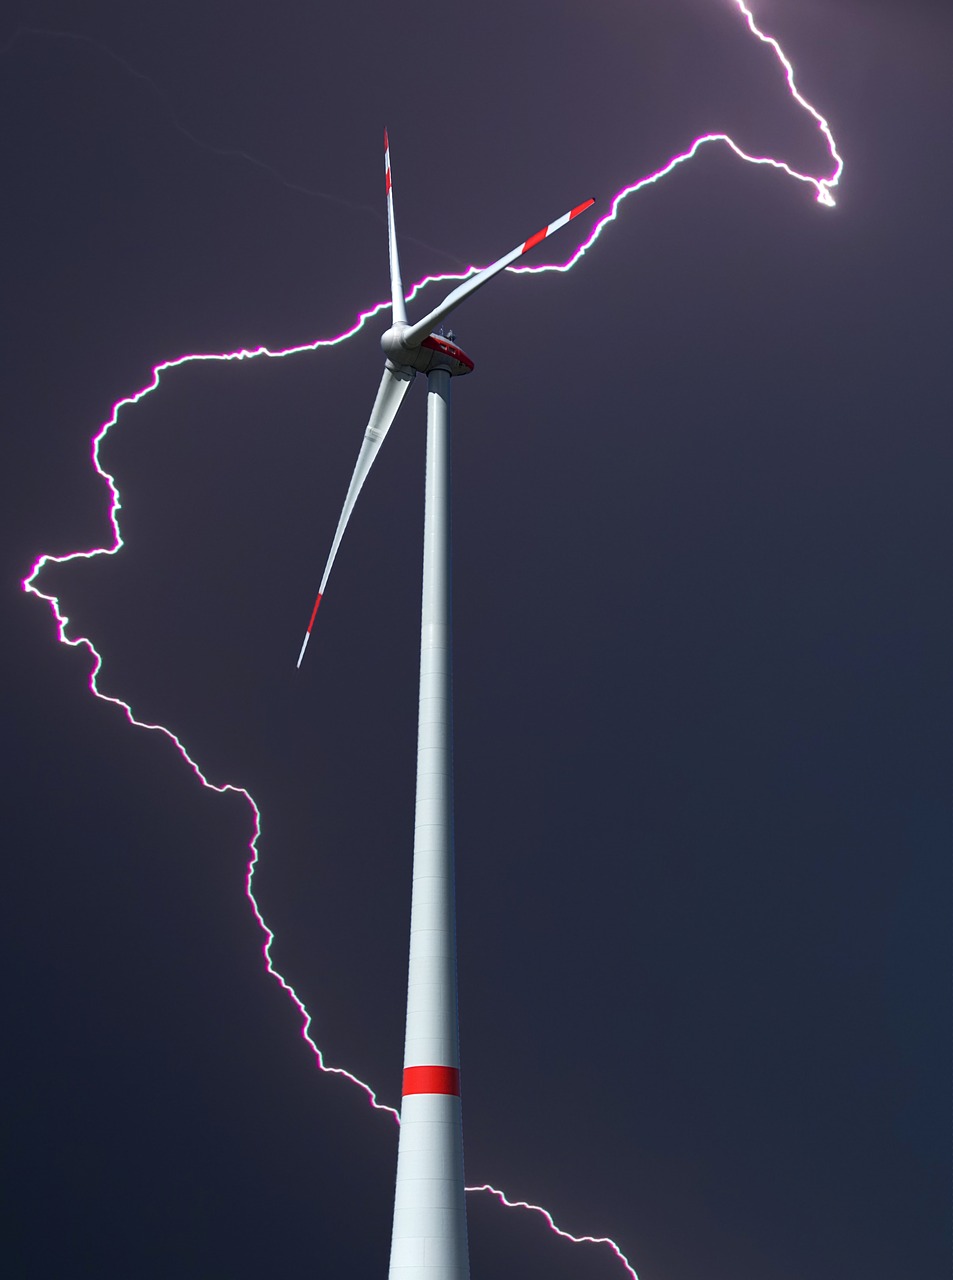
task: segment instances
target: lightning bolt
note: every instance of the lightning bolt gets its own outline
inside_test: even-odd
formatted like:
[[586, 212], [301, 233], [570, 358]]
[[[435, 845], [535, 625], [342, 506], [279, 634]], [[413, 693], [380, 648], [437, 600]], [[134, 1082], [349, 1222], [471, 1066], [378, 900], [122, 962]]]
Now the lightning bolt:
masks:
[[[249, 790], [233, 783], [215, 783], [208, 778], [177, 735], [167, 727], [137, 719], [129, 703], [100, 689], [99, 682], [103, 659], [89, 637], [69, 635], [69, 620], [56, 596], [42, 591], [37, 584], [46, 566], [117, 555], [124, 545], [118, 518], [123, 505], [116, 479], [100, 464], [100, 446], [110, 430], [118, 424], [120, 414], [158, 389], [162, 376], [188, 363], [250, 360], [259, 357], [278, 358], [343, 344], [391, 304], [385, 299], [359, 314], [351, 327], [333, 337], [274, 351], [265, 346], [222, 353], [192, 353], [159, 363], [153, 369], [150, 383], [118, 401], [91, 441], [91, 464], [106, 486], [109, 497], [110, 544], [60, 555], [41, 553], [20, 585], [24, 591], [49, 605], [59, 643], [86, 650], [92, 661], [88, 684], [92, 696], [119, 708], [132, 726], [160, 734], [168, 739], [203, 787], [220, 794], [239, 795], [250, 808], [252, 823], [244, 885], [254, 918], [263, 936], [262, 954], [266, 969], [297, 1009], [301, 1035], [322, 1073], [342, 1077], [364, 1093], [371, 1108], [388, 1114], [399, 1124], [399, 1111], [379, 1101], [373, 1088], [343, 1067], [330, 1064], [311, 1034], [312, 1016], [290, 982], [274, 966], [271, 950], [275, 935], [265, 919], [253, 890], [262, 827], [260, 810]], [[722, 143], [747, 164], [766, 166], [814, 189], [817, 202], [831, 208], [844, 166], [828, 122], [798, 91], [793, 66], [776, 39], [761, 30], [744, 0], [732, 0], [752, 36], [771, 50], [781, 66], [788, 93], [809, 116], [826, 143], [832, 166], [828, 177], [801, 173], [777, 158], [747, 154], [728, 134], [715, 133], [698, 136], [687, 149], [671, 157], [663, 166], [620, 190], [611, 201], [609, 211], [594, 226], [588, 238], [573, 251], [565, 262], [509, 269], [519, 276], [553, 271], [569, 272], [593, 246], [610, 223], [614, 222], [625, 199], [660, 181], [710, 143]], [[513, 1200], [497, 1187], [483, 1184], [466, 1188], [471, 1193], [487, 1193], [506, 1208], [518, 1208], [541, 1216], [554, 1234], [573, 1243], [598, 1245], [610, 1250], [632, 1280], [639, 1280], [636, 1271], [617, 1243], [608, 1237], [575, 1235], [558, 1226], [547, 1209], [525, 1200]], [[427, 277], [413, 285], [408, 302], [431, 283], [465, 279], [480, 268], [472, 266], [462, 272]]]

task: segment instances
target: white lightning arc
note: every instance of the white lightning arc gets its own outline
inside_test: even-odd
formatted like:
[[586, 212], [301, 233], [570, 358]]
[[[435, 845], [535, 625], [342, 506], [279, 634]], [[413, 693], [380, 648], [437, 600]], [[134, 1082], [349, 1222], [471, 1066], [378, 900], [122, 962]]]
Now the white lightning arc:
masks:
[[[275, 934], [265, 920], [254, 893], [254, 877], [258, 864], [262, 814], [248, 789], [232, 783], [214, 783], [207, 777], [176, 734], [169, 727], [137, 719], [130, 703], [98, 688], [103, 659], [89, 637], [69, 635], [69, 620], [56, 596], [41, 590], [37, 582], [47, 565], [62, 565], [78, 560], [117, 555], [124, 545], [119, 522], [121, 499], [115, 477], [101, 465], [100, 446], [110, 430], [118, 424], [120, 414], [159, 388], [161, 377], [188, 363], [242, 361], [259, 357], [280, 358], [344, 343], [391, 304], [386, 299], [360, 313], [350, 328], [335, 336], [276, 351], [264, 346], [230, 352], [188, 354], [156, 364], [149, 384], [116, 402], [111, 413], [91, 439], [91, 464], [108, 489], [110, 544], [58, 555], [41, 553], [21, 584], [24, 591], [49, 605], [60, 644], [86, 649], [92, 660], [88, 684], [92, 695], [121, 709], [131, 725], [163, 735], [171, 742], [203, 787], [220, 794], [233, 793], [243, 798], [252, 813], [252, 829], [246, 868], [246, 894], [263, 937], [262, 952], [266, 968], [295, 1006], [301, 1020], [300, 1031], [321, 1072], [341, 1077], [363, 1092], [372, 1108], [387, 1113], [399, 1123], [399, 1112], [379, 1101], [373, 1088], [343, 1067], [330, 1065], [311, 1034], [312, 1016], [289, 981], [275, 967], [270, 953]], [[621, 204], [630, 196], [661, 180], [709, 143], [721, 142], [746, 163], [766, 166], [814, 188], [818, 202], [830, 207], [844, 167], [827, 120], [802, 96], [796, 86], [793, 67], [776, 39], [760, 30], [744, 0], [732, 0], [752, 36], [772, 50], [782, 68], [788, 92], [813, 121], [826, 142], [833, 168], [827, 178], [800, 173], [783, 161], [771, 157], [749, 155], [725, 133], [705, 134], [654, 172], [623, 188], [614, 197], [606, 214], [564, 263], [510, 269], [515, 274], [533, 276], [547, 271], [568, 272], [596, 242], [607, 225], [616, 220]], [[542, 1216], [551, 1232], [573, 1243], [599, 1245], [609, 1250], [634, 1280], [638, 1274], [617, 1243], [610, 1238], [573, 1234], [558, 1226], [547, 1209], [525, 1200], [514, 1200], [493, 1185], [468, 1186], [469, 1192], [489, 1194], [507, 1208], [518, 1208]], [[413, 286], [406, 301], [412, 301], [422, 289], [433, 282], [465, 279], [480, 268], [473, 266], [461, 272], [424, 278]]]

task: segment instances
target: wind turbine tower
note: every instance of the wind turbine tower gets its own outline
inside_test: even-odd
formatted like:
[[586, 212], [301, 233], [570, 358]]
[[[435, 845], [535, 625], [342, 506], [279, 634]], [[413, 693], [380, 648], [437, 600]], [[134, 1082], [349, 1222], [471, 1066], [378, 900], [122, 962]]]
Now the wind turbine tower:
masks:
[[425, 372], [428, 382], [424, 542], [415, 827], [408, 987], [400, 1132], [389, 1274], [390, 1280], [469, 1280], [461, 1110], [456, 964], [452, 773], [450, 489], [450, 379], [472, 372], [474, 364], [450, 336], [431, 331], [482, 285], [595, 202], [584, 202], [451, 291], [435, 309], [415, 324], [408, 324], [398, 258], [388, 137], [385, 130], [385, 174], [393, 322], [382, 338], [385, 367], [298, 660], [300, 667], [342, 536], [361, 488], [416, 372]]

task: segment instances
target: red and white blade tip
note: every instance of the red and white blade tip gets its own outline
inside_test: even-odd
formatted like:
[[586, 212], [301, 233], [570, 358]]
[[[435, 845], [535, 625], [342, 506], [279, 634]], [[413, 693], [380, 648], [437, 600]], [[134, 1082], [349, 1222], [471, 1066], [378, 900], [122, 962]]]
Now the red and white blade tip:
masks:
[[302, 644], [296, 666], [300, 668], [310, 637], [313, 627], [315, 619], [322, 598], [322, 594], [320, 591], [317, 596], [305, 635]]
[[567, 213], [532, 236], [523, 244], [522, 253], [527, 252], [562, 227], [592, 206], [595, 202], [595, 198], [590, 198], [572, 209]]

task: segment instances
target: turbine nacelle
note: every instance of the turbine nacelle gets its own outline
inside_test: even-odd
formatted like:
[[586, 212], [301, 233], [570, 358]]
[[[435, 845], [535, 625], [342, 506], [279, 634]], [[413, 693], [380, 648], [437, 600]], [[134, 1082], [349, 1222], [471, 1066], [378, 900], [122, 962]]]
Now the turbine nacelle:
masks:
[[412, 327], [405, 321], [398, 321], [385, 332], [381, 339], [381, 345], [387, 361], [387, 366], [395, 372], [406, 369], [427, 373], [436, 368], [446, 368], [454, 377], [473, 372], [474, 363], [453, 340], [441, 334], [432, 333], [414, 343], [407, 343], [406, 336]]

